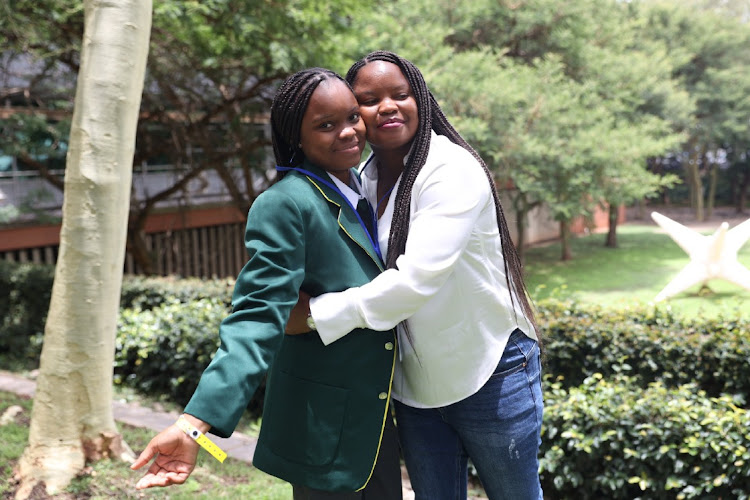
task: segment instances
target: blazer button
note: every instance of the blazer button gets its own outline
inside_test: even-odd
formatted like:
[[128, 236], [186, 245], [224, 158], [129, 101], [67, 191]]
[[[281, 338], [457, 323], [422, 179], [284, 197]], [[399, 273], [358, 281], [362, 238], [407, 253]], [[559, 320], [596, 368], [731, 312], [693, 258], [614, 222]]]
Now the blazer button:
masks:
[[385, 400], [387, 397], [387, 393], [385, 392], [381, 392], [378, 396], [380, 400]]
[[385, 349], [389, 351], [393, 350], [394, 348], [394, 344], [391, 342], [387, 342], [385, 345]]

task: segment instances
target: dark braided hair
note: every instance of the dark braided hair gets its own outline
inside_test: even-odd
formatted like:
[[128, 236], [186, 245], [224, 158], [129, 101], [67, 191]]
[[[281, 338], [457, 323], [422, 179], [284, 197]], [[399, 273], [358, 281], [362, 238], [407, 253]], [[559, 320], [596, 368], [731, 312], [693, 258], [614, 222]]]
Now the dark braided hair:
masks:
[[[416, 101], [419, 118], [418, 128], [402, 176], [395, 200], [395, 208], [388, 245], [387, 268], [396, 268], [396, 259], [404, 253], [408, 235], [410, 216], [409, 210], [413, 186], [418, 175], [426, 160], [429, 150], [431, 138], [431, 130], [446, 137], [472, 154], [483, 168], [488, 179], [495, 204], [506, 278], [512, 304], [518, 297], [523, 311], [536, 330], [537, 328], [534, 311], [531, 305], [523, 278], [523, 273], [520, 259], [510, 236], [507, 224], [492, 174], [480, 155], [470, 146], [450, 123], [442, 111], [437, 101], [428, 88], [424, 78], [419, 69], [411, 62], [391, 52], [385, 51], [374, 51], [355, 63], [347, 72], [346, 79], [353, 87], [360, 69], [370, 62], [379, 61], [389, 62], [398, 66], [408, 82]], [[539, 340], [541, 345], [541, 337], [538, 333]]]
[[[303, 163], [305, 157], [300, 145], [301, 136], [300, 131], [302, 120], [308, 106], [311, 96], [321, 82], [333, 79], [339, 80], [350, 86], [339, 74], [324, 68], [315, 67], [299, 71], [286, 79], [279, 88], [272, 102], [271, 111], [272, 141], [276, 164], [279, 166], [294, 167]], [[281, 178], [285, 172], [279, 172], [276, 178]]]

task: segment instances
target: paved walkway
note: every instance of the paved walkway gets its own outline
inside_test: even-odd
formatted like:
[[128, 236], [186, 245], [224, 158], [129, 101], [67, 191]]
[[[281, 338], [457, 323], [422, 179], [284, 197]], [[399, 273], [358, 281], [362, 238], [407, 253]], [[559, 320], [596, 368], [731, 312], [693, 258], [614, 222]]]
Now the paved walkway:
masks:
[[[158, 412], [136, 404], [128, 404], [120, 402], [113, 402], [113, 413], [116, 421], [136, 427], [147, 428], [158, 432], [175, 422], [180, 414]], [[226, 452], [228, 456], [251, 464], [256, 445], [256, 438], [236, 432], [230, 438], [221, 438], [212, 435], [211, 439]], [[0, 391], [14, 393], [21, 396], [33, 397], [36, 385], [33, 381], [10, 372], [0, 370]], [[412, 500], [414, 495], [404, 468], [402, 468], [403, 494], [404, 500]]]

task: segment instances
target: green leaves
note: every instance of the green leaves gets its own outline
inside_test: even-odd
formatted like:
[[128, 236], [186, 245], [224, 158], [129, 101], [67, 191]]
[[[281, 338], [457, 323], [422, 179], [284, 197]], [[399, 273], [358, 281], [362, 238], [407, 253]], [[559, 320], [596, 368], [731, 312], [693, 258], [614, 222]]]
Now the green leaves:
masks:
[[562, 391], [556, 383], [551, 384], [552, 390], [545, 391], [545, 424], [542, 437], [541, 477], [545, 492], [556, 498], [598, 498], [621, 499], [644, 498], [748, 498], [748, 453], [745, 445], [750, 439], [750, 413], [736, 407], [728, 395], [709, 399], [692, 385], [668, 388], [656, 382], [644, 387], [630, 377], [618, 377], [608, 380], [596, 373], [577, 387]]

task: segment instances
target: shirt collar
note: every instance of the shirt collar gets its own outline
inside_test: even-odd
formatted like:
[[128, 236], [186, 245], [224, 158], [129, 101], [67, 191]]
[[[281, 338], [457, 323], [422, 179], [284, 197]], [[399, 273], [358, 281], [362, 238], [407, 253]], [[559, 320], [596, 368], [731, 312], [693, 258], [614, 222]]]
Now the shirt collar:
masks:
[[[377, 172], [377, 160], [373, 153], [370, 154], [366, 161], [362, 163], [359, 169], [360, 174], [366, 176], [369, 180], [377, 181], [378, 177]], [[413, 142], [403, 160], [403, 164], [405, 167], [413, 151], [415, 142]], [[435, 144], [435, 139], [437, 136], [436, 131], [432, 130], [430, 131], [431, 137], [431, 144]], [[369, 166], [372, 162], [373, 166]]]
[[359, 199], [363, 197], [360, 193], [362, 192], [362, 188], [357, 177], [350, 172], [350, 185], [347, 185], [335, 176], [327, 172], [328, 175], [341, 192], [353, 206], [357, 206]]

